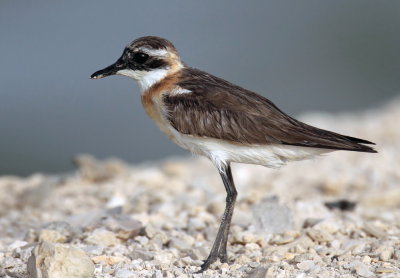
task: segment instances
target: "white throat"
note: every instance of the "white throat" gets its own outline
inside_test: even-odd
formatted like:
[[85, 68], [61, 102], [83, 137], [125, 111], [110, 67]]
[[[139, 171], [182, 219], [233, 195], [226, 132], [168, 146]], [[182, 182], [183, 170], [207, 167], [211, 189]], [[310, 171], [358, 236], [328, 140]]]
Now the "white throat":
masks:
[[124, 69], [117, 72], [118, 75], [121, 75], [129, 77], [137, 81], [142, 93], [144, 92], [151, 87], [151, 86], [165, 78], [168, 73], [169, 69], [158, 69], [150, 71], [136, 71], [128, 69]]

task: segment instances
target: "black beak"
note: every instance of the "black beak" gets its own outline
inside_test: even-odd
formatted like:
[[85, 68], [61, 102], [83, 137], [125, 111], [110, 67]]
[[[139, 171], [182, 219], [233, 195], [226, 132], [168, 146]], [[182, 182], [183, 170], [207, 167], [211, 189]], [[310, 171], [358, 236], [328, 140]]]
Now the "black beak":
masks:
[[126, 64], [125, 63], [122, 59], [122, 57], [121, 57], [113, 64], [105, 68], [98, 71], [97, 71], [90, 76], [91, 79], [98, 79], [112, 75], [114, 75], [120, 70], [122, 70], [126, 68]]

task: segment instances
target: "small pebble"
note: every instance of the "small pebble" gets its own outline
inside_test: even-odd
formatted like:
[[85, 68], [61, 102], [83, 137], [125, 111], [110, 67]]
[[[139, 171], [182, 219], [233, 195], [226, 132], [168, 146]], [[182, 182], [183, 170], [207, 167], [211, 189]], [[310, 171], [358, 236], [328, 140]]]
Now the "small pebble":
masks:
[[354, 267], [355, 269], [357, 274], [362, 277], [373, 277], [375, 276], [373, 272], [370, 270], [368, 266], [363, 263], [359, 263]]
[[306, 231], [306, 232], [309, 237], [314, 241], [319, 242], [329, 242], [333, 240], [333, 238], [331, 234], [326, 231], [312, 228], [311, 228]]
[[311, 260], [305, 260], [301, 262], [296, 265], [298, 269], [305, 271], [309, 271], [313, 268], [315, 267], [315, 263]]
[[389, 273], [393, 273], [394, 271], [394, 269], [382, 267], [377, 267], [379, 268], [376, 268], [375, 272], [379, 274]]
[[387, 247], [383, 247], [379, 255], [380, 260], [385, 261], [387, 261], [392, 258], [394, 252], [394, 248], [390, 246], [390, 248], [388, 245]]
[[112, 232], [104, 229], [96, 229], [87, 237], [85, 241], [89, 244], [95, 245], [106, 246], [111, 246], [118, 245], [120, 242], [115, 233]]
[[386, 236], [386, 232], [385, 232], [380, 228], [375, 225], [374, 225], [370, 223], [366, 222], [365, 224], [364, 222], [363, 230], [369, 234], [370, 235], [378, 238], [382, 238]]

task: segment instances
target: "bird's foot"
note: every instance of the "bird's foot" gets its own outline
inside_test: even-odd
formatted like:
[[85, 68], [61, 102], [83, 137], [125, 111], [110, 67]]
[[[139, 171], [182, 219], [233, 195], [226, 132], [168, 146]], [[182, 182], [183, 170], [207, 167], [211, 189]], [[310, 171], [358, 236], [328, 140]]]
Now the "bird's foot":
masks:
[[195, 273], [201, 273], [208, 269], [210, 266], [212, 264], [217, 261], [218, 257], [219, 256], [210, 255], [204, 262], [201, 266], [201, 269]]
[[218, 257], [219, 258], [221, 263], [228, 263], [228, 257], [226, 249], [224, 250], [219, 252]]
[[201, 266], [201, 269], [195, 273], [201, 273], [208, 269], [213, 263], [217, 261], [218, 257], [221, 263], [228, 263], [228, 258], [226, 250], [218, 252], [220, 253], [217, 255], [219, 256], [211, 255], [205, 260]]

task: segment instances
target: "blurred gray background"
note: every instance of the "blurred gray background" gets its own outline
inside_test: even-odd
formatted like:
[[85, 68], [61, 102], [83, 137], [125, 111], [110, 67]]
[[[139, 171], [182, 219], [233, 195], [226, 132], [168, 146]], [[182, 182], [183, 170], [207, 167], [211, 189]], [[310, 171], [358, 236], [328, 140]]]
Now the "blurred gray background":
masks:
[[204, 70], [268, 97], [286, 112], [294, 116], [305, 111], [358, 111], [379, 106], [400, 92], [400, 1], [353, 0], [309, 1], [211, 1], [109, 1], [104, 0], [88, 1], [73, 0], [63, 1], [29, 1], [1, 0], [0, 5], [0, 174], [28, 175], [33, 172], [63, 172], [72, 169], [71, 157], [79, 153], [90, 153], [100, 157], [116, 156], [131, 162], [146, 161], [185, 153], [165, 138], [147, 116], [141, 106], [138, 87], [132, 80], [122, 77], [113, 77], [100, 80], [90, 80], [88, 75], [116, 61], [125, 45], [141, 35], [157, 35], [167, 38], [175, 44], [187, 64]]

